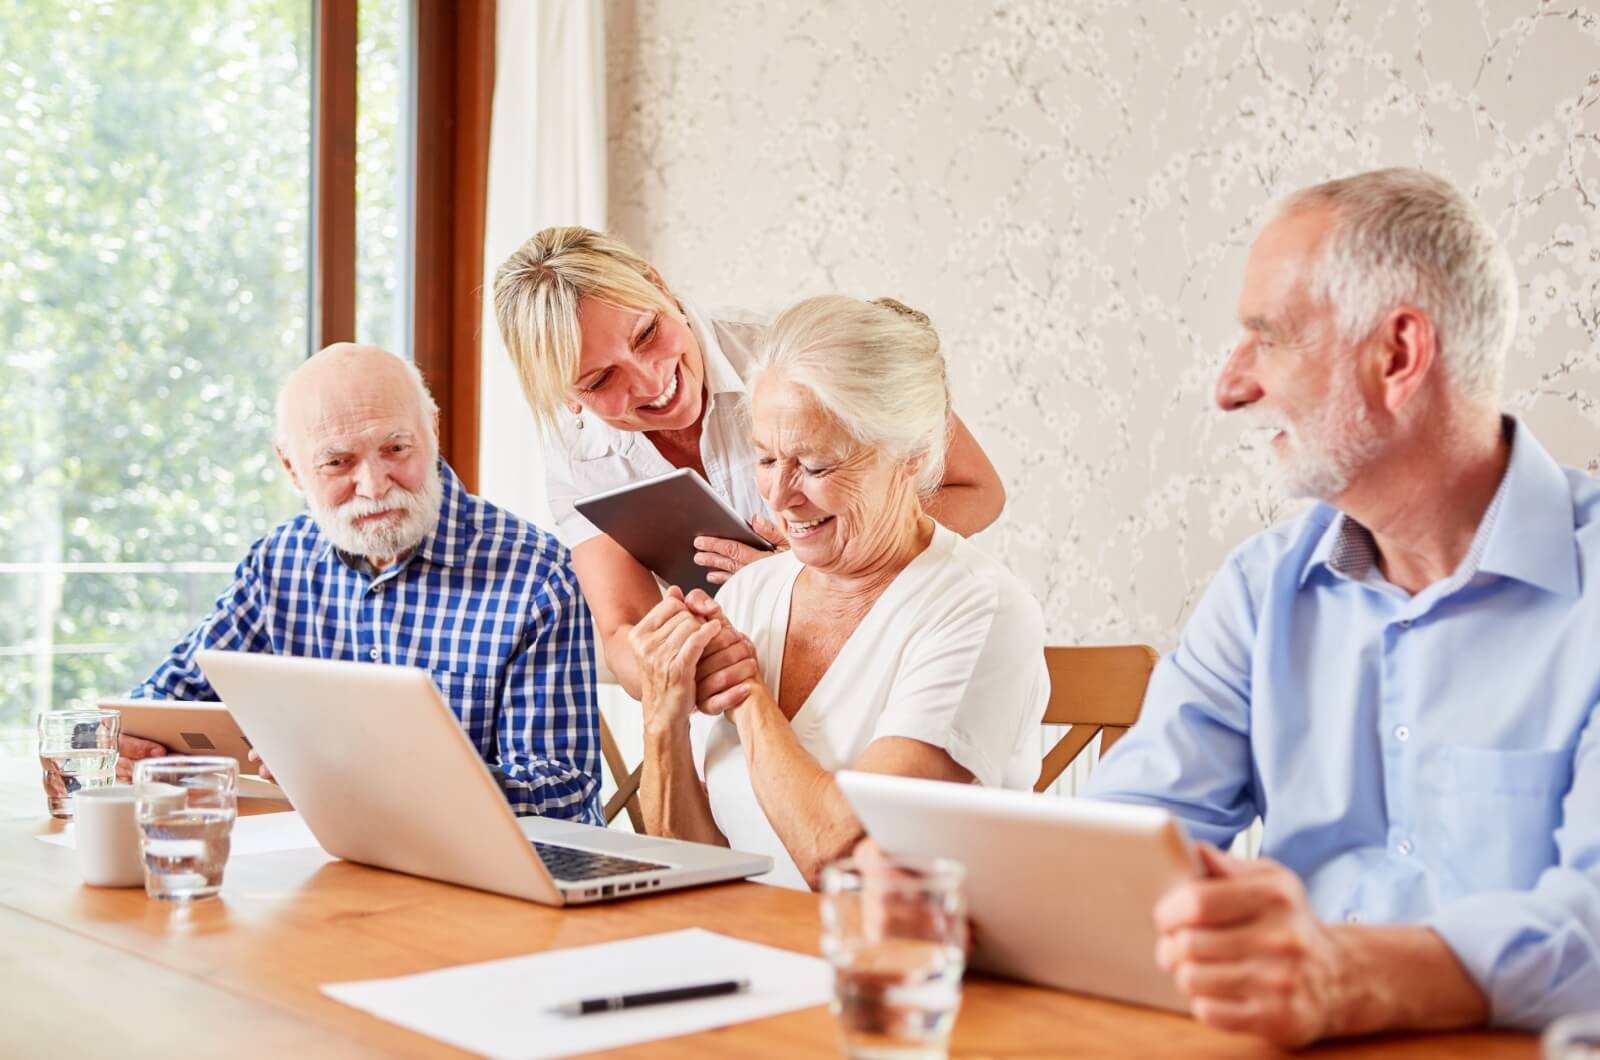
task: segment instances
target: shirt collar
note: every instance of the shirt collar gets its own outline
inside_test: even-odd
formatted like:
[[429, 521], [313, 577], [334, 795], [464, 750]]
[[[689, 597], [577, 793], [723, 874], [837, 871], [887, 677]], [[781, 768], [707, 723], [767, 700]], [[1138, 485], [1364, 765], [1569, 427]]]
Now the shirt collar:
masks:
[[1504, 418], [1513, 444], [1510, 464], [1499, 492], [1505, 501], [1500, 516], [1490, 528], [1479, 569], [1519, 580], [1555, 593], [1577, 595], [1580, 587], [1579, 568], [1580, 564], [1571, 486], [1562, 468], [1537, 441], [1532, 432], [1513, 417]]
[[334, 552], [349, 566], [374, 578], [404, 568], [419, 556], [438, 566], [459, 566], [464, 562], [468, 544], [476, 535], [476, 528], [469, 519], [467, 509], [467, 493], [447, 462], [440, 458], [438, 464], [441, 479], [442, 499], [439, 518], [434, 528], [404, 560], [383, 572], [374, 572], [365, 557], [351, 556], [335, 548], [330, 539], [322, 551], [321, 559]]
[[[1509, 465], [1478, 527], [1468, 553], [1449, 580], [1447, 592], [1466, 584], [1479, 571], [1516, 579], [1549, 591], [1574, 596], [1578, 590], [1578, 553], [1570, 488], [1560, 467], [1523, 424], [1508, 415], [1502, 419], [1511, 450]], [[1300, 586], [1321, 566], [1350, 580], [1362, 580], [1372, 571], [1379, 555], [1370, 530], [1341, 511], [1331, 520], [1301, 573]]]
[[747, 391], [744, 380], [734, 368], [722, 348], [713, 323], [704, 318], [692, 304], [685, 300], [680, 300], [679, 304], [683, 310], [691, 330], [699, 342], [703, 355], [706, 387], [709, 395], [732, 394], [744, 395]]

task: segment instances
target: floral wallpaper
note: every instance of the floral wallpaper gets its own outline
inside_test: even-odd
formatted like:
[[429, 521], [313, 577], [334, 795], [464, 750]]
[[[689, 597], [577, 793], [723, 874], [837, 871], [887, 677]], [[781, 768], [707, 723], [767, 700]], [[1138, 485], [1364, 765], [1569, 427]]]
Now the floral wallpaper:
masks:
[[609, 224], [657, 264], [672, 287], [704, 307], [735, 306], [768, 312], [823, 290], [898, 297], [934, 318], [950, 361], [957, 409], [1002, 471], [1010, 497], [1005, 517], [981, 539], [1036, 590], [1054, 642], [1147, 641], [1166, 651], [1226, 551], [1255, 531], [1300, 510], [1275, 492], [1267, 461], [1211, 403], [1213, 380], [1237, 334], [1232, 312], [1251, 235], [1274, 197], [1321, 179], [1387, 165], [1417, 165], [1450, 177], [1473, 197], [1512, 247], [1524, 299], [1504, 400], [1563, 462], [1600, 471], [1600, 5], [1515, 0], [1393, 0], [1389, 2], [1168, 0], [619, 0], [608, 5]]

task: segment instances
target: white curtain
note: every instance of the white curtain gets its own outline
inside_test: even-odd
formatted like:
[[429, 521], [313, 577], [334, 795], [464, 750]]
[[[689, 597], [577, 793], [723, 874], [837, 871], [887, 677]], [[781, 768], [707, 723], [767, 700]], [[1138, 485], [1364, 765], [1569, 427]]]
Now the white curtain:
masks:
[[[493, 315], [493, 273], [526, 238], [545, 227], [574, 224], [605, 229], [607, 203], [604, 4], [601, 0], [500, 0], [498, 5], [496, 79], [491, 132], [486, 216], [481, 357], [479, 494], [550, 531], [553, 526], [545, 492], [540, 441]], [[613, 681], [601, 658], [597, 657], [600, 707], [627, 762], [636, 763], [642, 755], [639, 709]], [[601, 798], [608, 798], [617, 785], [606, 769]], [[626, 814], [619, 816], [617, 827], [629, 828]]]
[[544, 489], [539, 440], [493, 316], [493, 275], [500, 265], [528, 236], [550, 225], [578, 224], [603, 229], [606, 223], [606, 162], [604, 4], [598, 0], [503, 0], [498, 4], [496, 77], [490, 148], [485, 231], [480, 406], [480, 495], [548, 529], [551, 522]]

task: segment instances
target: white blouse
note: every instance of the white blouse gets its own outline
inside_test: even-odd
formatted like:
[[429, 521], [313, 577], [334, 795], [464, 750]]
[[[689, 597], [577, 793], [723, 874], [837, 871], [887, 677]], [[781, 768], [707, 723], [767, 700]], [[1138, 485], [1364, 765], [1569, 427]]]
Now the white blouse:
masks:
[[[1049, 691], [1041, 610], [1021, 581], [962, 537], [938, 525], [929, 547], [912, 560], [871, 607], [791, 721], [801, 745], [829, 772], [849, 767], [877, 738], [910, 737], [944, 750], [983, 785], [1030, 789], [1040, 770], [1040, 725]], [[731, 719], [696, 714], [690, 721], [696, 768], [706, 784], [713, 818], [733, 848], [772, 855], [776, 868], [759, 880], [804, 889], [805, 881], [758, 804], [736, 726]], [[731, 625], [753, 639], [764, 682], [775, 697], [782, 681], [783, 655], [793, 587], [803, 565], [787, 551], [744, 568], [726, 583], [717, 599]]]
[[[680, 303], [704, 355], [707, 396], [700, 447], [702, 460], [710, 485], [747, 522], [759, 515], [770, 519], [770, 513], [756, 486], [756, 457], [750, 430], [747, 384], [759, 367], [754, 347], [766, 327], [762, 324], [703, 317], [689, 302]], [[562, 417], [556, 437], [544, 452], [547, 492], [555, 523], [555, 533], [570, 550], [601, 532], [573, 508], [576, 501], [605, 491], [670, 472], [675, 469], [640, 432], [620, 431], [585, 413], [579, 429], [576, 417]]]

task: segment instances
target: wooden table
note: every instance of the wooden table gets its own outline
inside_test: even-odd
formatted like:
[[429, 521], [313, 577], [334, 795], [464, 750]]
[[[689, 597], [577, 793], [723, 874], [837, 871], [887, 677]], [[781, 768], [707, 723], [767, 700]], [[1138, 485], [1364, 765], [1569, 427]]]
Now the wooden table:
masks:
[[[35, 835], [53, 830], [39, 786], [0, 782], [0, 1056], [62, 1055], [173, 1056], [181, 1042], [194, 1055], [325, 1057], [462, 1055], [458, 1051], [325, 998], [317, 988], [326, 982], [384, 977], [694, 926], [815, 955], [819, 929], [815, 899], [802, 893], [749, 883], [730, 884], [563, 911], [338, 861], [305, 850], [237, 857], [228, 866], [221, 898], [186, 909], [146, 900], [140, 889], [104, 890], [80, 885], [74, 851], [38, 842]], [[1175, 1015], [974, 976], [967, 979], [951, 1052], [960, 1056], [1263, 1058], [1282, 1054], [1257, 1040], [1210, 1030]], [[642, 1057], [837, 1056], [835, 1029], [827, 1008], [818, 1007], [697, 1035], [629, 1048], [616, 1054]], [[1375, 1039], [1320, 1047], [1309, 1056], [1536, 1058], [1538, 1044], [1529, 1036], [1485, 1033]]]

